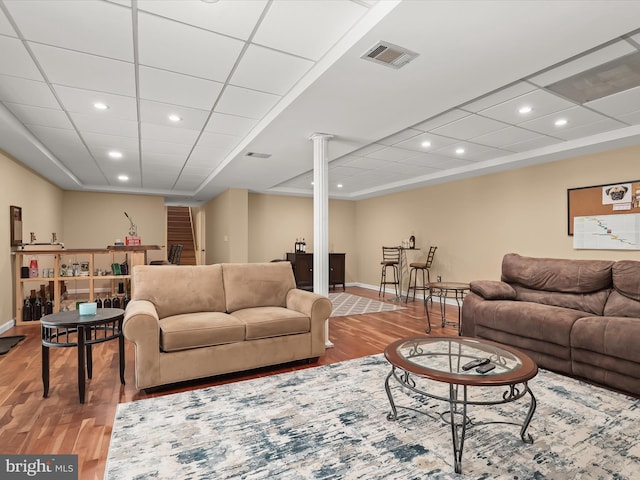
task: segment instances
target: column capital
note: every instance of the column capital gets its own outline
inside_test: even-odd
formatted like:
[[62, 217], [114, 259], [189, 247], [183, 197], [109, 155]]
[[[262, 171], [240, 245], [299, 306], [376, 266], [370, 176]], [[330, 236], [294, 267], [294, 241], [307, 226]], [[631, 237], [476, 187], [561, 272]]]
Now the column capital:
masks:
[[309, 140], [325, 139], [328, 140], [332, 139], [335, 135], [325, 133], [315, 132], [309, 136]]

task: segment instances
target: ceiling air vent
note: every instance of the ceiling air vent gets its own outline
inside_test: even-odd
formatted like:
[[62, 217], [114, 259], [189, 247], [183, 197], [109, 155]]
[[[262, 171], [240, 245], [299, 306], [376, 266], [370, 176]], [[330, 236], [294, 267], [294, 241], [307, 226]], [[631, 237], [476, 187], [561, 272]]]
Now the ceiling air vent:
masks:
[[249, 157], [264, 158], [270, 158], [272, 154], [253, 152], [248, 152], [244, 155]]
[[548, 89], [581, 104], [640, 86], [640, 52], [636, 52], [621, 57], [547, 86]]
[[367, 60], [393, 68], [398, 69], [405, 65], [420, 55], [407, 49], [387, 42], [380, 41], [359, 58]]

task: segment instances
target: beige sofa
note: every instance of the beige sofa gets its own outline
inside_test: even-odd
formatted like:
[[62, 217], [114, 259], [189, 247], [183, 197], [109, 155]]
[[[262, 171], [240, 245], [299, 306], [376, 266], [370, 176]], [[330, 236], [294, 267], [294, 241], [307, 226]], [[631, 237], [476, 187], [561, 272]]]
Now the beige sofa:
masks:
[[135, 266], [132, 273], [133, 297], [126, 309], [123, 328], [125, 338], [135, 343], [135, 370], [136, 388], [143, 389], [188, 380], [317, 357], [325, 353], [325, 335], [324, 324], [333, 309], [330, 300], [323, 296], [297, 289], [290, 262], [222, 264], [200, 266]]

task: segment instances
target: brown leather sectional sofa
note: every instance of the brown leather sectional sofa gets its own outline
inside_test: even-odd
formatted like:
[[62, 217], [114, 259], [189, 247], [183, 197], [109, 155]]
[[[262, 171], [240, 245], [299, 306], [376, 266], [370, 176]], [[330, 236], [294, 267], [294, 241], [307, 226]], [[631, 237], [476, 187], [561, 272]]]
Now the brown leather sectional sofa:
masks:
[[640, 261], [579, 260], [526, 257], [511, 253], [503, 257], [501, 281], [480, 280], [471, 282], [471, 291], [464, 301], [462, 309], [462, 335], [488, 339], [516, 347], [529, 355], [543, 368], [583, 378], [640, 396]]
[[296, 288], [293, 272], [289, 262], [245, 263], [198, 266], [135, 266], [132, 273], [134, 297], [126, 309], [123, 327], [124, 337], [135, 343], [135, 370], [136, 388], [143, 389], [188, 380], [317, 357], [325, 353], [325, 321], [331, 313], [332, 307], [330, 300], [326, 297]]

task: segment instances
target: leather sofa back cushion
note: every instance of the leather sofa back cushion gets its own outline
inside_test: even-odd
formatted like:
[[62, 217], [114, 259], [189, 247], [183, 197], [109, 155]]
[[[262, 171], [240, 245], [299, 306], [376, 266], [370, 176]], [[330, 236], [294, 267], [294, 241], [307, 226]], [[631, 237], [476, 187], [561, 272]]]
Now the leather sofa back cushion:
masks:
[[596, 315], [603, 315], [610, 290], [608, 289], [595, 292], [582, 294], [554, 292], [528, 289], [519, 285], [513, 285], [516, 295], [517, 300], [527, 302], [533, 302], [539, 304], [555, 306], [577, 310]]
[[502, 281], [513, 284], [518, 284], [530, 289], [547, 291], [571, 293], [588, 293], [611, 288], [612, 284], [612, 271], [613, 261], [595, 260], [583, 260], [524, 257], [513, 253], [504, 255], [502, 266]]
[[160, 319], [179, 314], [199, 312], [225, 312], [225, 295], [223, 286], [221, 265], [183, 266], [159, 265], [157, 266], [134, 266], [132, 276], [134, 299], [139, 300], [147, 300], [154, 304]]
[[640, 261], [622, 260], [615, 263], [612, 270], [614, 288], [622, 295], [634, 300], [640, 301]]
[[289, 291], [296, 288], [295, 280], [290, 262], [272, 262], [270, 263], [253, 263], [249, 264], [235, 263], [222, 263], [224, 289], [226, 298], [226, 311], [230, 313], [242, 309], [256, 307], [286, 307], [286, 298]]

